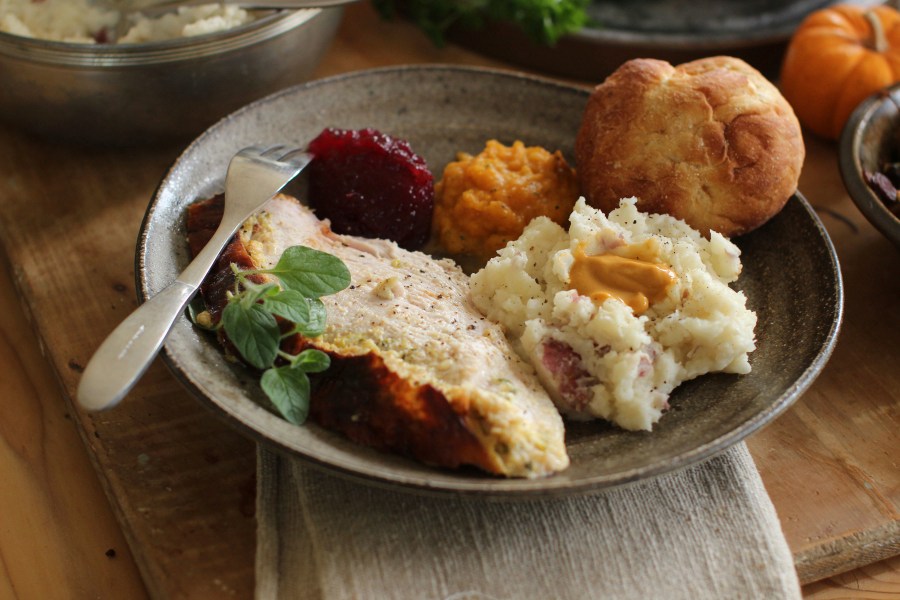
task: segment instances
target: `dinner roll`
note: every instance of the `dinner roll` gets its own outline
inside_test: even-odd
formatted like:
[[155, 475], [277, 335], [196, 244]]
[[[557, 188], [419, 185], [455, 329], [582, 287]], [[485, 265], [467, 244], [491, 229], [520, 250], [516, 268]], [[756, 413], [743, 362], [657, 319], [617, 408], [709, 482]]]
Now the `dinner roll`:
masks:
[[674, 67], [661, 60], [637, 59], [626, 62], [594, 90], [588, 102], [577, 137], [575, 152], [581, 191], [591, 205], [606, 212], [616, 209], [621, 198], [637, 196], [639, 210], [671, 214], [708, 235], [710, 228], [730, 237], [754, 230], [780, 211], [796, 189], [805, 154], [800, 126], [790, 106], [773, 84], [746, 63], [736, 58], [721, 56], [697, 60]]

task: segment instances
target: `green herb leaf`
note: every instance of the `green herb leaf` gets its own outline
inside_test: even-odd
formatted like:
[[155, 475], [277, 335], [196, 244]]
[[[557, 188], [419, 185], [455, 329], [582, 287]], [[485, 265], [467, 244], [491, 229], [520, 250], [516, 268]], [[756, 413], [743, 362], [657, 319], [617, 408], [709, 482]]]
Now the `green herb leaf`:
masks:
[[300, 293], [292, 290], [283, 290], [264, 299], [263, 304], [264, 308], [274, 314], [297, 324], [304, 324], [308, 322], [310, 317], [310, 310], [307, 298]]
[[309, 379], [303, 370], [287, 366], [268, 369], [263, 373], [260, 383], [263, 390], [286, 420], [295, 425], [299, 425], [306, 421], [309, 411], [310, 389]]
[[256, 284], [250, 281], [245, 278], [241, 278], [241, 283], [243, 290], [241, 294], [235, 297], [246, 306], [256, 303], [260, 299], [277, 294], [280, 290], [276, 282], [266, 282], [262, 284]]
[[330, 359], [329, 355], [317, 349], [306, 349], [299, 354], [293, 357], [290, 367], [300, 369], [307, 373], [315, 373], [322, 372], [328, 369], [330, 365]]
[[[330, 365], [330, 356], [316, 349], [307, 349], [294, 356], [280, 350], [280, 342], [288, 335], [299, 333], [307, 337], [319, 337], [325, 330], [327, 314], [324, 303], [319, 299], [323, 295], [335, 293], [347, 287], [351, 280], [349, 270], [338, 257], [306, 247], [296, 246], [287, 249], [274, 268], [266, 270], [242, 270], [235, 264], [230, 265], [235, 277], [235, 290], [223, 312], [220, 324], [230, 340], [245, 361], [263, 372], [260, 382], [262, 389], [285, 419], [294, 424], [303, 424], [309, 412], [310, 383], [306, 373], [324, 372]], [[276, 275], [280, 282], [255, 283], [248, 278], [256, 274]], [[293, 323], [292, 331], [282, 335], [276, 316]], [[273, 366], [279, 356], [290, 362], [287, 366]]]
[[318, 299], [307, 299], [309, 314], [306, 323], [296, 323], [295, 330], [296, 331], [307, 337], [316, 337], [324, 333], [327, 319], [327, 311], [323, 302]]
[[327, 317], [327, 312], [324, 304], [318, 299], [308, 299], [301, 294], [292, 290], [286, 290], [264, 300], [263, 306], [271, 312], [294, 323], [294, 326], [290, 333], [299, 333], [306, 337], [316, 337], [324, 333]]
[[295, 291], [309, 298], [316, 298], [341, 291], [350, 284], [350, 274], [345, 264], [338, 258], [330, 254], [302, 246], [293, 246], [287, 248], [273, 269], [264, 270], [259, 272], [272, 274], [278, 277], [285, 289]]
[[577, 31], [590, 22], [587, 10], [591, 0], [374, 0], [373, 4], [384, 18], [391, 19], [398, 14], [404, 15], [417, 25], [439, 46], [445, 44], [445, 34], [453, 27], [477, 30], [493, 22], [509, 22], [523, 31], [535, 42], [546, 45], [553, 45], [563, 35]]
[[222, 315], [222, 321], [226, 334], [245, 360], [256, 368], [264, 369], [272, 365], [277, 354], [280, 337], [280, 332], [275, 318], [259, 304], [255, 303], [247, 306], [242, 302], [230, 302], [225, 308]]

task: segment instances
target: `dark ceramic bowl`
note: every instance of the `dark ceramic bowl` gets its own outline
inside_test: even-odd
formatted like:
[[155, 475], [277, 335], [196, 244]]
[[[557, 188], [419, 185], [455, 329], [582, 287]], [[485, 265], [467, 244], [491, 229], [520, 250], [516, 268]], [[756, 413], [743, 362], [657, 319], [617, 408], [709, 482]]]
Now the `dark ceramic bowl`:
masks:
[[[737, 240], [745, 269], [736, 286], [747, 294], [749, 307], [758, 313], [757, 350], [751, 354], [752, 373], [742, 376], [718, 374], [701, 377], [680, 386], [670, 400], [673, 407], [650, 432], [630, 432], [599, 422], [567, 424], [566, 440], [572, 466], [548, 479], [502, 479], [468, 471], [444, 471], [358, 445], [313, 424], [295, 427], [263, 407], [258, 383], [247, 371], [226, 360], [216, 341], [181, 317], [166, 340], [164, 358], [180, 381], [216, 414], [267, 447], [301, 459], [312, 465], [359, 480], [424, 492], [513, 497], [558, 496], [626, 484], [697, 463], [744, 439], [785, 411], [814, 380], [831, 354], [841, 320], [843, 297], [837, 257], [821, 222], [804, 198], [796, 194], [776, 217], [759, 229]], [[140, 234], [136, 268], [140, 298], [149, 298], [173, 280], [188, 262], [184, 225], [186, 206], [221, 189], [229, 159], [239, 148], [256, 143], [304, 144], [326, 127], [373, 127], [407, 140], [438, 175], [459, 150], [477, 153], [490, 138], [560, 150], [572, 161], [574, 138], [590, 92], [544, 79], [491, 70], [455, 67], [425, 66], [363, 71], [304, 84], [259, 101], [225, 118], [192, 143], [171, 167], [150, 204]]]
[[878, 172], [884, 163], [900, 161], [900, 83], [872, 95], [853, 112], [842, 132], [839, 144], [839, 161], [842, 178], [852, 200], [867, 219], [885, 236], [900, 248], [900, 218], [893, 214], [866, 182], [864, 172]]

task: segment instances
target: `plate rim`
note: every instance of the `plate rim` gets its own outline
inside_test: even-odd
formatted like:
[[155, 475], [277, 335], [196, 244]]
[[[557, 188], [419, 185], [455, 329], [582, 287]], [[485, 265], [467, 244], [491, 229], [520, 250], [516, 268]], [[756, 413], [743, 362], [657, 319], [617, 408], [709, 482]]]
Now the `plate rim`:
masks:
[[[844, 291], [837, 253], [823, 223], [805, 197], [798, 190], [789, 201], [798, 201], [819, 233], [834, 276], [834, 296], [833, 319], [819, 351], [802, 373], [766, 410], [760, 411], [728, 432], [666, 461], [627, 469], [610, 476], [601, 476], [575, 481], [550, 477], [534, 479], [503, 478], [461, 479], [448, 483], [433, 483], [403, 476], [387, 478], [380, 474], [361, 472], [309, 454], [299, 453], [248, 424], [204, 393], [181, 367], [165, 344], [162, 351], [163, 361], [179, 382], [217, 417], [246, 436], [284, 456], [295, 458], [321, 471], [360, 483], [388, 489], [431, 495], [523, 500], [577, 495], [627, 485], [683, 469], [704, 461], [738, 443], [771, 422], [789, 408], [819, 375], [833, 352], [843, 319]], [[197, 137], [176, 157], [159, 182], [148, 205], [140, 226], [135, 253], [135, 274], [138, 303], [147, 300], [149, 283], [146, 279], [146, 255], [149, 227], [159, 203], [160, 192], [173, 175], [181, 160], [191, 153], [224, 124], [284, 96], [354, 78], [375, 77], [385, 73], [419, 71], [443, 71], [528, 81], [588, 97], [589, 89], [545, 77], [503, 69], [459, 65], [430, 64], [426, 65], [407, 65], [358, 70], [295, 85], [255, 101], [222, 118]]]
[[644, 31], [636, 29], [593, 27], [588, 25], [569, 35], [573, 38], [599, 44], [638, 45], [664, 50], [673, 46], [679, 46], [685, 49], [700, 50], [712, 50], [718, 48], [741, 48], [786, 42], [802, 21], [813, 12], [830, 8], [837, 4], [842, 3], [864, 7], [877, 5], [879, 0], [835, 0], [825, 2], [799, 19], [782, 19], [769, 26], [725, 33], [699, 33], [686, 31]]

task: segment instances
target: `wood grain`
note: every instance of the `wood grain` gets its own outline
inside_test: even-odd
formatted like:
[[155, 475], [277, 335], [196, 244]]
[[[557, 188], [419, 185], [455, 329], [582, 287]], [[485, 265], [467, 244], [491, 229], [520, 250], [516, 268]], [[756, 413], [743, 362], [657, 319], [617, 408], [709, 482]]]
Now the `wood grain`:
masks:
[[896, 367], [900, 322], [900, 253], [861, 216], [845, 193], [836, 164], [834, 145], [815, 138], [806, 138], [808, 157], [799, 187], [817, 209], [838, 251], [845, 288], [845, 312], [842, 330], [831, 361], [817, 381], [787, 414], [749, 440], [749, 445], [781, 519], [803, 581], [812, 581], [900, 553], [900, 457], [897, 453], [897, 429], [900, 422], [900, 371]]
[[900, 555], [886, 560], [859, 568], [853, 571], [825, 579], [803, 587], [804, 597], [808, 600], [886, 600], [900, 598]]
[[[123, 405], [107, 414], [86, 415], [62, 402], [52, 380], [58, 378], [68, 397], [75, 389], [81, 368], [104, 336], [134, 307], [134, 245], [143, 212], [155, 186], [183, 145], [115, 150], [69, 147], [0, 128], [0, 244], [13, 267], [16, 287], [30, 314], [36, 338], [3, 311], [0, 354], [23, 377], [0, 377], [0, 475], [15, 485], [0, 485], [0, 597], [102, 597], [98, 587], [118, 592], [107, 597], [140, 598], [250, 597], [252, 593], [254, 452], [252, 444], [218, 422], [185, 393], [160, 362], [155, 365]], [[900, 552], [897, 529], [900, 488], [896, 436], [900, 418], [900, 383], [895, 340], [900, 339], [899, 253], [864, 221], [845, 195], [837, 172], [835, 146], [809, 139], [809, 156], [800, 189], [818, 206], [837, 247], [848, 291], [844, 328], [833, 358], [822, 376], [793, 409], [749, 442], [805, 580], [826, 577]], [[421, 62], [500, 65], [456, 47], [436, 49], [411, 25], [378, 21], [368, 3], [352, 6], [317, 76], [382, 65]], [[866, 597], [823, 595], [861, 581], [860, 590], [899, 589], [895, 559], [805, 588], [811, 598]], [[101, 490], [91, 473], [67, 413], [72, 416], [122, 530], [117, 532], [107, 508], [96, 510]], [[0, 309], [16, 302], [7, 295], [0, 295]], [[104, 555], [110, 547], [118, 552], [112, 561]], [[36, 352], [45, 347], [46, 364]], [[123, 540], [133, 549], [133, 564]], [[134, 565], [147, 585], [145, 593]]]
[[[118, 520], [129, 525], [123, 529], [150, 593], [155, 597], [182, 598], [227, 594], [245, 598], [252, 592], [253, 528], [255, 455], [253, 444], [224, 426], [188, 396], [158, 361], [119, 410], [93, 415], [72, 409]], [[82, 367], [99, 341], [135, 307], [133, 249], [143, 211], [158, 179], [177, 153], [177, 147], [123, 153], [53, 145], [18, 134], [5, 137], [0, 149], [4, 162], [0, 237], [16, 270], [16, 283], [35, 319], [39, 339], [70, 398]], [[56, 168], [47, 171], [43, 165], [55, 163]]]
[[147, 596], [125, 538], [110, 509], [50, 367], [41, 355], [30, 325], [19, 303], [4, 259], [0, 268], [0, 304], [3, 314], [0, 324], [0, 364], [4, 365], [0, 385], [0, 472], [0, 598], [77, 598], [100, 597], [110, 590], [116, 590], [116, 597], [138, 600]]

